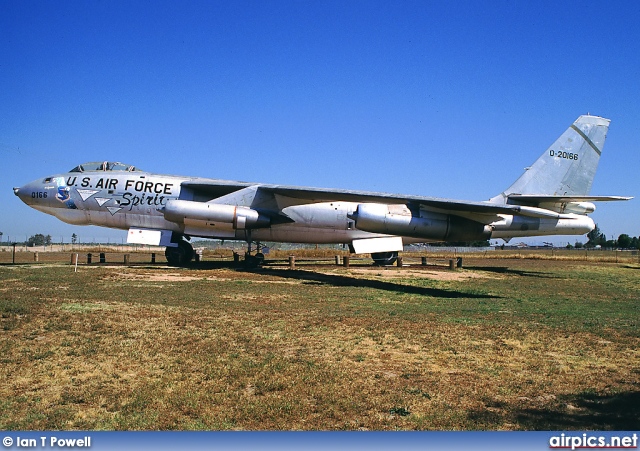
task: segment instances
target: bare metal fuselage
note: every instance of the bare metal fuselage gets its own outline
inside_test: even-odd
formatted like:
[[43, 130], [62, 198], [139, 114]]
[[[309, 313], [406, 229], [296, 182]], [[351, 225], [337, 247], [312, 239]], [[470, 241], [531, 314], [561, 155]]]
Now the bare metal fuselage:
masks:
[[[356, 240], [389, 236], [391, 233], [373, 233], [357, 229], [351, 217], [362, 202], [337, 201], [333, 202], [290, 202], [286, 196], [278, 196], [280, 212], [291, 220], [287, 222], [256, 228], [236, 228], [232, 222], [220, 222], [186, 218], [183, 222], [168, 221], [163, 211], [169, 201], [194, 197], [182, 192], [182, 183], [201, 185], [212, 184], [223, 185], [227, 182], [215, 179], [195, 178], [153, 174], [145, 172], [109, 171], [89, 171], [80, 173], [67, 173], [36, 180], [18, 189], [17, 194], [25, 203], [38, 210], [52, 215], [65, 222], [76, 225], [93, 225], [126, 230], [133, 228], [170, 231], [186, 235], [211, 238], [300, 243], [350, 243]], [[541, 218], [526, 218], [509, 215], [501, 215], [488, 226], [489, 238], [510, 238], [516, 236], [537, 236], [559, 234], [567, 235], [588, 233], [593, 227], [593, 222], [589, 217], [577, 215], [571, 219]], [[437, 239], [409, 237], [403, 237], [404, 244], [418, 242], [441, 241]], [[235, 187], [270, 186], [238, 182], [228, 182]], [[199, 202], [216, 201], [200, 197]]]
[[[584, 235], [596, 226], [589, 216], [596, 208], [593, 202], [629, 200], [619, 196], [593, 196], [589, 193], [602, 151], [610, 121], [597, 116], [585, 115], [579, 117], [510, 187], [488, 201], [482, 202], [358, 191], [277, 185], [161, 175], [139, 171], [135, 167], [109, 161], [84, 163], [67, 173], [36, 180], [13, 191], [27, 204], [71, 224], [101, 226], [129, 230], [128, 241], [149, 244], [165, 243], [168, 257], [176, 261], [188, 261], [194, 250], [181, 239], [190, 236], [251, 241], [314, 243], [346, 243], [353, 252], [378, 254], [401, 251], [404, 244], [418, 242], [463, 242], [551, 235]], [[179, 247], [172, 255], [171, 247]]]

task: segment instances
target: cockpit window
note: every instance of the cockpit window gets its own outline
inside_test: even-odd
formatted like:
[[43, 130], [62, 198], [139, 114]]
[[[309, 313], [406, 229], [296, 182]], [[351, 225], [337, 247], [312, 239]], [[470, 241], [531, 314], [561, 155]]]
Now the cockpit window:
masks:
[[68, 172], [76, 172], [99, 171], [121, 171], [130, 172], [141, 171], [134, 166], [129, 165], [118, 162], [111, 162], [106, 161], [102, 162], [92, 162], [84, 163], [75, 167]]

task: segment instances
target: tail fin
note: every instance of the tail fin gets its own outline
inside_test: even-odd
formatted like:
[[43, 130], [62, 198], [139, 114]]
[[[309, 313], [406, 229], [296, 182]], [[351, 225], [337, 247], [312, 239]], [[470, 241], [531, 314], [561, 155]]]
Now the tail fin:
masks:
[[599, 161], [609, 126], [610, 120], [596, 116], [584, 115], [578, 118], [538, 159], [532, 166], [505, 191], [490, 201], [494, 203], [506, 203], [509, 195], [575, 196], [585, 196], [589, 194]]

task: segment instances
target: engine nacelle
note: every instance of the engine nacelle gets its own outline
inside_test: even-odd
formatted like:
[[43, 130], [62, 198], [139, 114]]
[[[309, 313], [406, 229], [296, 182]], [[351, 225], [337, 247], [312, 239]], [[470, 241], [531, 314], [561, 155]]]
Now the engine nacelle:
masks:
[[574, 214], [583, 215], [593, 213], [596, 209], [595, 204], [590, 202], [568, 202], [564, 203], [558, 202], [541, 202], [538, 206], [538, 208], [542, 208], [564, 214]]
[[183, 200], [168, 200], [162, 211], [166, 220], [178, 223], [187, 223], [191, 221], [202, 221], [208, 223], [221, 223], [230, 224], [235, 229], [249, 229], [267, 227], [270, 225], [270, 219], [257, 211], [247, 207], [199, 202]]
[[348, 216], [356, 221], [356, 227], [361, 230], [374, 233], [379, 233], [416, 238], [421, 238], [431, 241], [468, 241], [487, 240], [491, 235], [491, 228], [487, 225], [458, 216], [422, 211], [416, 216], [404, 205], [391, 205], [371, 203], [359, 204], [355, 212]]
[[588, 214], [593, 213], [596, 209], [595, 203], [587, 202], [570, 202], [565, 205], [564, 211], [565, 213], [582, 214]]

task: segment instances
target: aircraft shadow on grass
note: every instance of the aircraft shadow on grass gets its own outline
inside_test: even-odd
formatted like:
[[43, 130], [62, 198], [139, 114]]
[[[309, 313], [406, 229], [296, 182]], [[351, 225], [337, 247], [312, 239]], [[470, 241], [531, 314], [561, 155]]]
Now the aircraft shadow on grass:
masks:
[[507, 422], [515, 423], [524, 429], [531, 430], [637, 430], [640, 423], [640, 392], [634, 391], [629, 391], [616, 394], [603, 395], [592, 393], [583, 393], [558, 396], [553, 406], [534, 408], [526, 408], [510, 410], [508, 404], [497, 406], [505, 410], [503, 414], [493, 411], [474, 411], [469, 413], [468, 418], [485, 427], [497, 426]]
[[623, 267], [627, 269], [631, 269], [640, 270], [640, 266], [624, 265]]
[[[220, 269], [234, 269], [238, 271], [244, 271], [253, 273], [305, 281], [311, 283], [343, 287], [371, 288], [390, 292], [411, 294], [442, 298], [499, 299], [500, 296], [427, 287], [419, 287], [395, 282], [366, 279], [334, 274], [327, 274], [309, 270], [274, 269], [265, 266], [253, 269], [247, 269], [233, 262], [223, 261], [209, 261], [191, 264], [190, 268], [207, 270]], [[145, 266], [150, 269], [159, 268], [152, 266]]]
[[393, 282], [351, 277], [343, 275], [331, 274], [327, 274], [306, 270], [280, 270], [263, 268], [256, 270], [247, 270], [256, 273], [291, 279], [301, 280], [313, 283], [342, 287], [370, 288], [398, 293], [402, 293], [443, 298], [467, 298], [494, 299], [499, 297], [492, 295], [482, 294], [426, 287], [420, 287]]
[[525, 270], [499, 266], [500, 267], [470, 266], [465, 266], [465, 268], [470, 270], [477, 271], [483, 271], [495, 273], [500, 274], [504, 274], [515, 275], [524, 277], [543, 278], [554, 279], [561, 278], [551, 272], [535, 271]]

